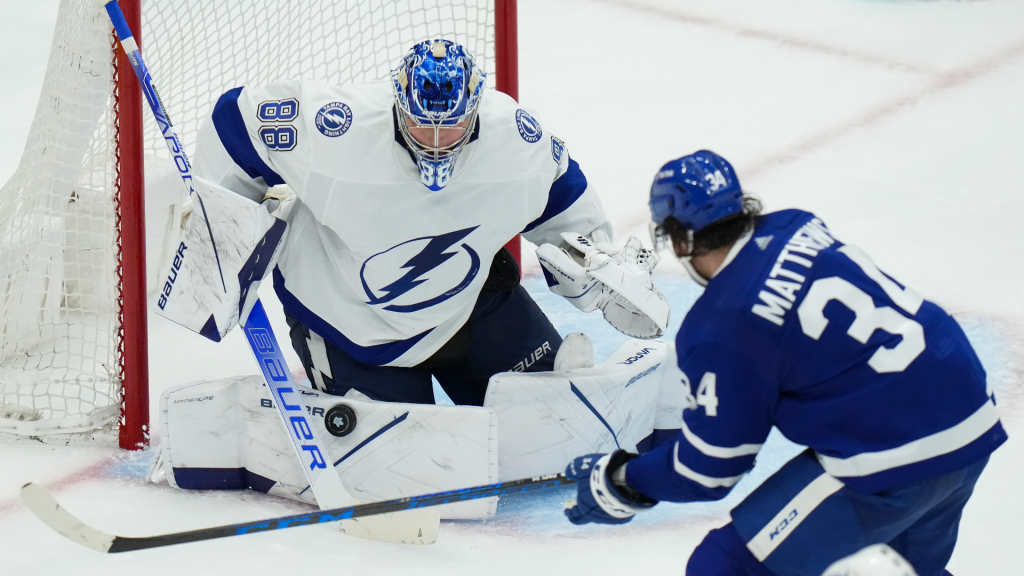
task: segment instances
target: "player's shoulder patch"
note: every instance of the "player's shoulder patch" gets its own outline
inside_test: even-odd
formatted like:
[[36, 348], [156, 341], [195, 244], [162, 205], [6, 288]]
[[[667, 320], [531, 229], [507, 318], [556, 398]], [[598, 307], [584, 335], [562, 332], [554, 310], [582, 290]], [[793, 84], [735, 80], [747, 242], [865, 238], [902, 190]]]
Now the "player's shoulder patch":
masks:
[[563, 141], [556, 137], [552, 135], [551, 138], [551, 151], [553, 160], [557, 163], [560, 163], [565, 150], [565, 146]]
[[520, 135], [527, 143], [535, 143], [539, 141], [543, 135], [543, 131], [539, 122], [527, 112], [521, 108], [516, 111], [516, 123]]
[[315, 124], [319, 131], [325, 136], [333, 138], [338, 137], [346, 133], [352, 125], [353, 117], [351, 108], [346, 103], [334, 101], [324, 105], [318, 111], [315, 118]]

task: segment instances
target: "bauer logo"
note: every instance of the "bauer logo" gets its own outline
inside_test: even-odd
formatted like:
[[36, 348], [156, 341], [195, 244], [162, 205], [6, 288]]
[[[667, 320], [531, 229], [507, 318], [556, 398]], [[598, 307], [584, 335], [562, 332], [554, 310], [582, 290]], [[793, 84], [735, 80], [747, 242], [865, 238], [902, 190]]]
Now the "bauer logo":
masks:
[[185, 257], [185, 251], [189, 248], [182, 242], [181, 242], [175, 255], [172, 262], [172, 267], [158, 299], [158, 305], [162, 310], [165, 309], [168, 299], [171, 295], [172, 291]]
[[529, 368], [539, 360], [552, 351], [549, 342], [546, 341], [523, 360], [516, 364], [511, 371], [522, 372]]
[[556, 137], [552, 136], [551, 138], [552, 154], [553, 159], [556, 163], [560, 163], [565, 147], [564, 142]]
[[444, 234], [412, 239], [373, 255], [364, 262], [360, 270], [362, 285], [370, 306], [383, 305], [384, 310], [401, 313], [410, 313], [437, 305], [460, 293], [468, 287], [480, 271], [481, 263], [478, 253], [462, 240], [471, 234], [478, 226]]
[[350, 108], [345, 104], [341, 102], [332, 102], [323, 106], [317, 113], [315, 119], [315, 123], [319, 131], [326, 136], [331, 137], [338, 137], [347, 132], [351, 125], [353, 116]]
[[519, 109], [516, 113], [516, 121], [519, 133], [526, 142], [534, 143], [540, 140], [543, 134], [542, 129], [538, 121], [523, 109]]

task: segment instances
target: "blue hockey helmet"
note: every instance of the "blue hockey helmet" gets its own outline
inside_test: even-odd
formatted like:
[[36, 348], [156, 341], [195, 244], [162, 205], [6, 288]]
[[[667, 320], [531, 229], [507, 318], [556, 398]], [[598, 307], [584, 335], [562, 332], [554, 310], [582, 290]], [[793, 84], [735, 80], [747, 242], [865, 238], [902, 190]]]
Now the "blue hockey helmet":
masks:
[[[415, 155], [423, 184], [433, 191], [444, 188], [452, 174], [457, 156], [471, 138], [474, 131], [480, 99], [484, 91], [486, 75], [476, 64], [471, 54], [462, 46], [449, 40], [433, 39], [421, 42], [413, 47], [391, 73], [393, 89], [399, 114], [398, 127], [406, 143]], [[432, 128], [432, 141], [427, 142], [413, 137], [409, 128]], [[442, 137], [449, 130], [458, 130], [458, 138]]]
[[651, 188], [649, 204], [654, 225], [660, 227], [668, 217], [672, 216], [692, 232], [697, 232], [706, 226], [743, 210], [743, 192], [731, 164], [723, 158], [708, 150], [702, 150], [692, 154], [666, 163], [657, 174]]

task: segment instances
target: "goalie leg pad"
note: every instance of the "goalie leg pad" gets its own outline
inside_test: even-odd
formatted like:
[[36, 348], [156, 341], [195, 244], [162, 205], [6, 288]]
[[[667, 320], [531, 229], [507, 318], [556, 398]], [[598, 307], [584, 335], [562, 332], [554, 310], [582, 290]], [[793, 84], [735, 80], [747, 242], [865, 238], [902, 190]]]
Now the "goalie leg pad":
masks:
[[[377, 501], [497, 482], [496, 422], [492, 411], [480, 408], [374, 402], [355, 392], [349, 397], [331, 396], [303, 388], [303, 400], [346, 489], [361, 502]], [[166, 390], [161, 400], [160, 471], [172, 486], [188, 489], [250, 489], [310, 503], [316, 503], [267, 388], [260, 375], [186, 384]], [[491, 516], [497, 507], [495, 498], [436, 507], [444, 519], [479, 519]]]
[[667, 347], [667, 360], [660, 371], [659, 390], [655, 408], [654, 427], [651, 435], [641, 440], [637, 445], [637, 450], [641, 455], [662, 443], [673, 439], [680, 434], [682, 426], [682, 416], [685, 409], [697, 407], [696, 402], [690, 391], [689, 382], [678, 366], [678, 361], [674, 343], [664, 343]]
[[502, 373], [491, 377], [484, 406], [495, 410], [500, 432], [498, 443], [500, 478], [504, 480], [561, 472], [574, 457], [591, 453], [605, 453], [620, 449], [636, 452], [638, 443], [651, 435], [654, 429], [664, 367], [676, 358], [667, 342], [630, 340], [601, 365], [562, 372]]

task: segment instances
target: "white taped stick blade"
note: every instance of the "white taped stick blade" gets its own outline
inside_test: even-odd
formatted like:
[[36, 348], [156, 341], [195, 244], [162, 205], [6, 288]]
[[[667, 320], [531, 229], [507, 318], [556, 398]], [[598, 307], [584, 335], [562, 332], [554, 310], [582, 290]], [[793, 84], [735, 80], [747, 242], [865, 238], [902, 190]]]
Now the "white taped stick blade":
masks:
[[42, 521], [52, 529], [68, 539], [86, 547], [104, 553], [108, 552], [115, 537], [85, 525], [66, 510], [41, 486], [29, 482], [21, 488], [21, 497], [26, 506]]
[[347, 535], [368, 539], [403, 544], [432, 544], [436, 542], [439, 530], [440, 516], [437, 511], [426, 509], [414, 509], [408, 511], [363, 517], [340, 522], [341, 530]]

